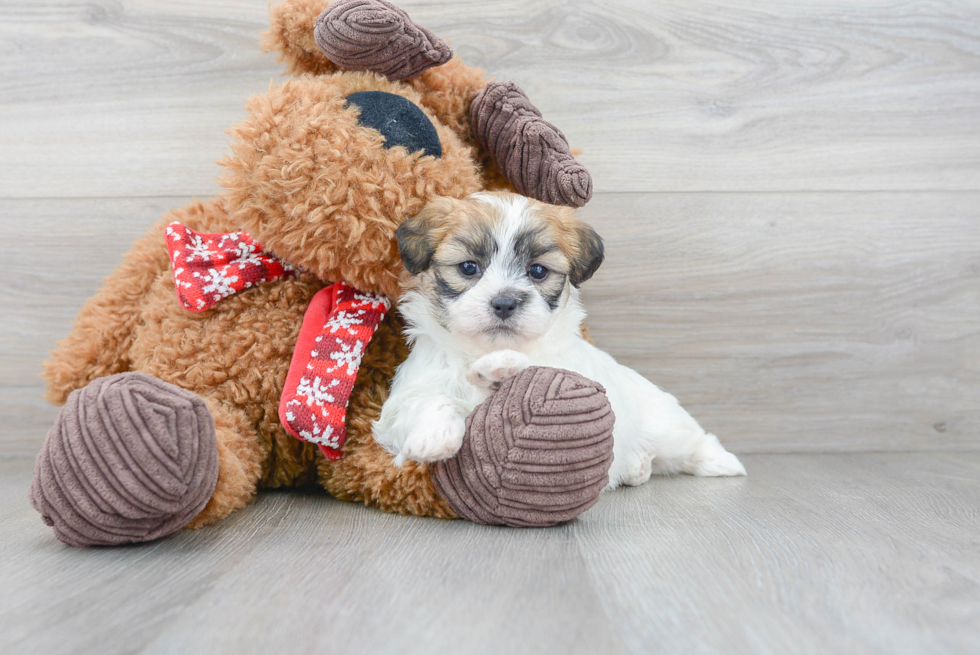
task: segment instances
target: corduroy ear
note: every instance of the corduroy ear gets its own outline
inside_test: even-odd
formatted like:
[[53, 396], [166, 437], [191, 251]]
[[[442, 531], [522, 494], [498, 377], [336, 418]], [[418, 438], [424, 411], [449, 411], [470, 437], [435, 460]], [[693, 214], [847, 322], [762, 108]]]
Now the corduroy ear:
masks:
[[576, 256], [572, 258], [572, 265], [569, 275], [569, 279], [573, 286], [577, 287], [592, 277], [601, 264], [604, 258], [604, 247], [602, 239], [592, 227], [581, 221], [576, 220], [575, 231], [578, 244]]
[[451, 198], [438, 197], [427, 204], [418, 214], [399, 225], [396, 234], [401, 258], [408, 272], [415, 277], [429, 267], [436, 249], [444, 233], [443, 227], [447, 216], [455, 209], [455, 203]]

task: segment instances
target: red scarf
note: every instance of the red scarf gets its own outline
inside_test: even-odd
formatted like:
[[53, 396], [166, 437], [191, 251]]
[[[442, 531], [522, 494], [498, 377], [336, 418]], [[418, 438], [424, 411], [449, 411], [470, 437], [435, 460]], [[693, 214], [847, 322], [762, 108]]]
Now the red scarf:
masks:
[[[390, 306], [390, 301], [382, 295], [359, 292], [340, 281], [320, 290], [313, 298], [305, 314], [280, 401], [279, 415], [282, 425], [294, 437], [317, 444], [328, 460], [340, 459], [346, 435], [346, 409], [363, 353]], [[208, 234], [199, 233], [175, 222], [166, 226], [167, 241], [178, 299], [185, 308], [194, 312], [205, 312], [222, 299], [261, 283], [295, 275], [296, 269], [269, 254], [245, 232]]]

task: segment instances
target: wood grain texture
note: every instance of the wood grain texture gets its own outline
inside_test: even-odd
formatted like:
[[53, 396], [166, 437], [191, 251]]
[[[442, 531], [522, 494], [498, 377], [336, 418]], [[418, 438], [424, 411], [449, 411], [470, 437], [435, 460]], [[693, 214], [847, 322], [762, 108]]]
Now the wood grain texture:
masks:
[[701, 422], [739, 452], [980, 449], [980, 194], [891, 193], [765, 194], [615, 194], [598, 198], [583, 212], [607, 239], [607, 262], [583, 289], [591, 329], [598, 344], [675, 395]]
[[[980, 192], [895, 194], [839, 193], [749, 194], [599, 194], [583, 213], [607, 240], [607, 259], [597, 275], [583, 287], [591, 329], [598, 344], [675, 395], [699, 420], [737, 452], [904, 450], [978, 450], [980, 441]], [[34, 454], [55, 413], [41, 401], [40, 365], [57, 340], [67, 335], [76, 311], [118, 263], [124, 250], [166, 209], [184, 204], [185, 198], [0, 201], [0, 213], [16, 218], [8, 233], [26, 246], [9, 254], [8, 284], [0, 288], [0, 303], [8, 309], [0, 327], [0, 348], [7, 370], [0, 391], [0, 408], [10, 419], [0, 437], [0, 448], [7, 453]]]
[[598, 344], [673, 393], [747, 463], [748, 479], [671, 478], [605, 496], [580, 520], [552, 530], [520, 531], [386, 515], [308, 491], [272, 493], [213, 528], [137, 547], [77, 550], [61, 546], [26, 501], [34, 455], [57, 411], [41, 399], [40, 363], [130, 245], [165, 210], [214, 194], [226, 129], [242, 118], [244, 100], [279, 79], [281, 67], [257, 49], [269, 0], [0, 0], [0, 232], [7, 242], [0, 307], [0, 653], [136, 652], [773, 653], [974, 653], [980, 651], [980, 188], [980, 6], [970, 2], [708, 0], [397, 0], [421, 22], [449, 39], [467, 61], [522, 86], [570, 139], [595, 177], [597, 195], [583, 213], [607, 239], [608, 260], [584, 290]]
[[43, 400], [44, 388], [39, 377], [42, 363], [59, 340], [67, 336], [79, 309], [120, 262], [123, 254], [166, 210], [187, 204], [191, 198], [97, 199], [0, 201], [0, 217], [5, 238], [19, 245], [10, 249], [6, 258], [9, 274], [0, 288], [0, 306], [5, 307], [0, 323], [0, 417], [0, 452], [35, 455], [58, 410]]
[[270, 493], [218, 526], [137, 547], [73, 550], [58, 543], [25, 501], [31, 466], [29, 458], [0, 459], [0, 648], [3, 652], [294, 653], [652, 653], [970, 653], [980, 648], [980, 562], [976, 527], [980, 518], [980, 454], [748, 455], [748, 479], [659, 478], [644, 487], [614, 492], [575, 522], [549, 530], [520, 530], [393, 516], [312, 493]]
[[[980, 181], [980, 11], [974, 2], [904, 3], [894, 1], [797, 3], [751, 0], [732, 3], [599, 0], [511, 0], [489, 3], [479, 0], [404, 0], [401, 4], [426, 25], [448, 38], [469, 62], [520, 84], [583, 153], [600, 192], [790, 190], [977, 189]], [[0, 138], [6, 153], [0, 164], [0, 197], [66, 197], [208, 195], [214, 192], [215, 160], [227, 149], [223, 131], [241, 118], [244, 98], [263, 91], [282, 69], [257, 49], [257, 36], [267, 24], [267, 0], [114, 0], [5, 2], [0, 3]]]

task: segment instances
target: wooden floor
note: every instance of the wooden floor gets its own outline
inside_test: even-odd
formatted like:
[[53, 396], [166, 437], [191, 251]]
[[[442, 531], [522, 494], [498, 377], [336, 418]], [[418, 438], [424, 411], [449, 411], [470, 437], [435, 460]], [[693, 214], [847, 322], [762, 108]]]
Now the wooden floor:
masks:
[[598, 506], [570, 524], [542, 531], [487, 528], [467, 523], [395, 516], [334, 500], [321, 493], [272, 492], [218, 526], [135, 547], [73, 550], [56, 542], [22, 498], [31, 473], [23, 458], [0, 460], [0, 547], [0, 649], [5, 653], [325, 653], [881, 653], [976, 653], [980, 620], [980, 454], [828, 454], [745, 456], [748, 479], [658, 479], [643, 487], [605, 495]]
[[309, 492], [272, 493], [215, 528], [132, 548], [72, 550], [57, 543], [25, 500], [34, 456], [57, 411], [42, 400], [39, 365], [132, 241], [166, 210], [216, 193], [217, 159], [228, 149], [224, 130], [243, 118], [244, 99], [265, 91], [282, 70], [255, 42], [267, 23], [267, 0], [0, 0], [0, 232], [7, 243], [0, 297], [0, 653], [260, 652], [699, 653], [980, 653], [980, 5], [974, 2], [702, 0], [399, 0], [419, 21], [449, 39], [467, 61], [521, 85], [578, 149], [594, 176], [596, 196], [583, 213], [607, 240], [607, 261], [584, 290], [596, 342], [674, 394], [747, 463], [747, 480], [658, 479], [643, 488], [611, 493], [576, 522], [552, 530], [520, 531], [391, 516]]

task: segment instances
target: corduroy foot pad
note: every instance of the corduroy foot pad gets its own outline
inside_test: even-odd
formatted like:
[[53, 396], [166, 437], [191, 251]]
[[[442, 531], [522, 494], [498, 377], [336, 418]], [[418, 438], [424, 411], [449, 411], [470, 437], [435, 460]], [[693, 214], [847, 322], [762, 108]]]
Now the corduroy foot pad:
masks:
[[326, 57], [336, 64], [348, 69], [373, 71], [396, 81], [416, 76], [431, 67], [447, 63], [453, 54], [448, 44], [428, 30], [414, 23], [406, 12], [384, 0], [338, 0], [321, 13], [316, 22], [314, 32], [315, 41]]
[[124, 373], [95, 380], [82, 389], [72, 392], [47, 437], [38, 456], [29, 499], [48, 525], [52, 526], [58, 539], [72, 546], [109, 545], [148, 541], [173, 533], [186, 525], [204, 508], [215, 488], [218, 474], [218, 458], [213, 419], [204, 401], [197, 395], [142, 373]]
[[553, 368], [531, 367], [505, 382], [497, 392], [478, 407], [467, 419], [467, 433], [460, 451], [455, 457], [435, 466], [435, 479], [440, 492], [460, 517], [482, 524], [521, 527], [545, 527], [573, 519], [596, 503], [601, 491], [608, 483], [608, 471], [613, 459], [613, 436], [614, 414], [602, 386], [573, 372]]
[[469, 111], [472, 135], [477, 142], [495, 161], [517, 192], [550, 204], [581, 207], [592, 198], [592, 179], [586, 168], [574, 159], [566, 138], [558, 128], [546, 121], [521, 88], [512, 83], [492, 82], [474, 96]]

